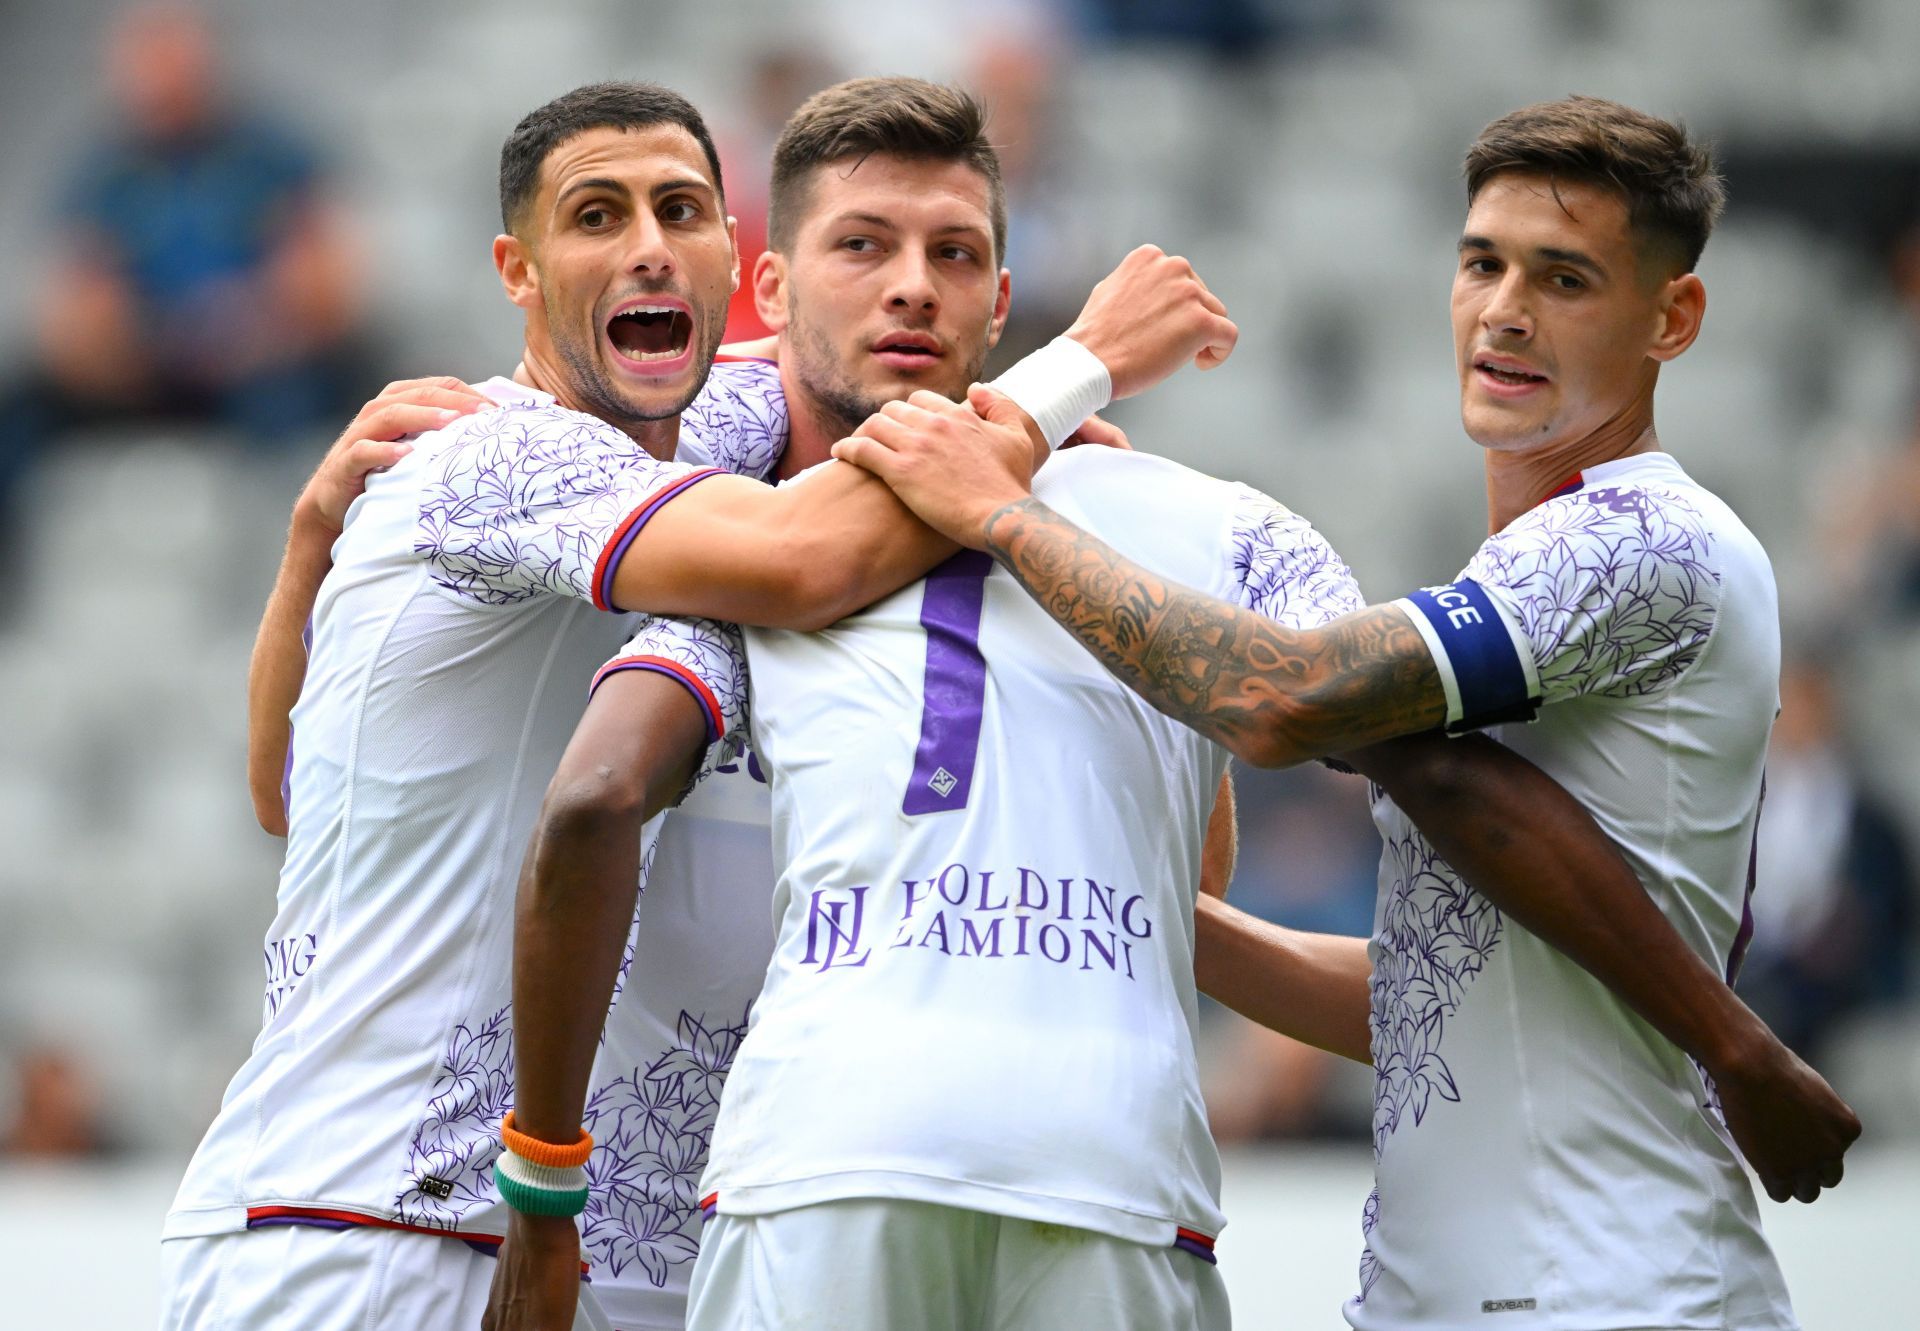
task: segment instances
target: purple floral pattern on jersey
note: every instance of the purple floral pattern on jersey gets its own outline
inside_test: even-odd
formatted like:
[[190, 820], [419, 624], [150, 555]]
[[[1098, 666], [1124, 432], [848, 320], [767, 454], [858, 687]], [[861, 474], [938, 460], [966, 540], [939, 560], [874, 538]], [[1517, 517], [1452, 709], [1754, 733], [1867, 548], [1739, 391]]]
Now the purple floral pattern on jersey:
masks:
[[588, 1166], [590, 1193], [583, 1228], [583, 1250], [594, 1265], [617, 1277], [636, 1262], [654, 1287], [664, 1287], [671, 1270], [696, 1258], [702, 1217], [697, 1193], [724, 1080], [748, 1026], [745, 1013], [732, 1025], [682, 1011], [677, 1026], [677, 1042], [648, 1066], [601, 1088], [588, 1103], [584, 1125], [597, 1142]]
[[1233, 512], [1233, 525], [1230, 539], [1236, 579], [1243, 590], [1241, 605], [1291, 628], [1313, 628], [1364, 607], [1365, 601], [1350, 571], [1328, 542], [1303, 518], [1251, 487], [1238, 486]]
[[719, 767], [736, 760], [745, 749], [748, 726], [748, 675], [741, 635], [736, 626], [703, 619], [645, 617], [622, 649], [597, 676], [596, 682], [621, 669], [640, 668], [639, 658], [669, 661], [700, 681], [712, 695], [720, 714], [712, 719], [722, 734], [719, 742], [708, 745], [696, 772], [680, 795], [681, 800]]
[[[1379, 1277], [1380, 1269], [1378, 1260], [1370, 1246], [1365, 1246], [1360, 1261], [1359, 1274], [1360, 1292], [1351, 1302], [1357, 1304], [1363, 1303]], [[1376, 1186], [1371, 1192], [1363, 1207], [1362, 1224], [1363, 1239], [1369, 1238], [1377, 1224], [1379, 1212], [1379, 1194]]]
[[1714, 538], [1702, 513], [1684, 495], [1664, 488], [1603, 487], [1578, 491], [1538, 505], [1483, 544], [1462, 575], [1477, 580], [1516, 621], [1533, 648], [1546, 703], [1589, 694], [1616, 697], [1644, 696], [1673, 684], [1697, 660], [1711, 634], [1720, 598], [1720, 578], [1712, 563]]
[[1500, 942], [1504, 918], [1492, 903], [1459, 880], [1416, 831], [1388, 838], [1384, 853], [1390, 884], [1376, 931], [1371, 984], [1371, 1053], [1375, 1071], [1373, 1134], [1376, 1153], [1397, 1129], [1422, 1122], [1436, 1093], [1446, 1101], [1460, 1102], [1462, 1093], [1440, 1051], [1447, 1024]]
[[435, 1076], [427, 1112], [409, 1144], [406, 1182], [394, 1200], [396, 1218], [410, 1224], [452, 1229], [471, 1209], [498, 1201], [491, 1170], [499, 1150], [499, 1124], [512, 1105], [514, 1066], [508, 1007], [502, 1007], [478, 1027], [456, 1026]]
[[763, 361], [716, 362], [700, 394], [682, 415], [678, 455], [682, 460], [707, 463], [733, 473], [764, 480], [770, 476], [784, 454], [789, 432], [788, 412], [777, 366]]
[[658, 461], [622, 432], [592, 417], [549, 404], [522, 403], [471, 416], [461, 435], [426, 463], [413, 551], [429, 562], [436, 584], [463, 598], [486, 605], [509, 605], [547, 594], [593, 601], [595, 563], [621, 525], [651, 497], [700, 470], [689, 464]]
[[[747, 721], [747, 666], [740, 632], [735, 626], [697, 618], [644, 617], [614, 660], [646, 656], [672, 661], [699, 679], [711, 691], [720, 708], [719, 724], [729, 738], [743, 736]], [[715, 760], [712, 751], [700, 777], [707, 775]], [[739, 755], [731, 745], [723, 762]]]

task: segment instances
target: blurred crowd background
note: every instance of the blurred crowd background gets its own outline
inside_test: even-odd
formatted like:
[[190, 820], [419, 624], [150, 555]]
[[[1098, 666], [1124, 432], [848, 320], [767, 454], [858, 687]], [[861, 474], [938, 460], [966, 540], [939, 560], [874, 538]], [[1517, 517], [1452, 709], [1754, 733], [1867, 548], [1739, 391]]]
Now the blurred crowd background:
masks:
[[[982, 0], [963, 3], [414, 0], [128, 8], [101, 0], [7, 0], [0, 16], [0, 241], [10, 272], [0, 296], [0, 896], [0, 1155], [186, 1155], [255, 1031], [280, 845], [254, 828], [242, 779], [246, 655], [299, 482], [349, 415], [389, 379], [445, 371], [476, 379], [512, 368], [519, 328], [490, 267], [498, 144], [520, 114], [575, 84], [604, 77], [656, 78], [690, 94], [714, 124], [747, 263], [763, 241], [765, 163], [781, 122], [807, 93], [856, 73], [910, 73], [968, 83], [990, 103], [1009, 178], [1014, 316], [1001, 364], [1065, 326], [1093, 281], [1141, 240], [1189, 255], [1241, 324], [1237, 356], [1115, 412], [1139, 445], [1260, 486], [1316, 519], [1377, 599], [1453, 575], [1484, 533], [1479, 457], [1458, 427], [1446, 301], [1463, 198], [1457, 162], [1481, 124], [1516, 105], [1578, 90], [1681, 117], [1720, 147], [1733, 203], [1702, 264], [1711, 310], [1699, 345], [1663, 375], [1658, 423], [1665, 444], [1742, 513], [1771, 550], [1782, 588], [1790, 658], [1762, 833], [1756, 939], [1741, 988], [1858, 1105], [1875, 1138], [1920, 1133], [1914, 970], [1920, 806], [1920, 198], [1920, 4], [1897, 0]], [[1357, 781], [1313, 769], [1242, 775], [1238, 904], [1289, 925], [1364, 934], [1371, 923], [1377, 845]], [[1366, 1137], [1369, 1075], [1211, 1010], [1204, 1067], [1221, 1138]], [[736, 302], [735, 336], [758, 332], [750, 302]]]

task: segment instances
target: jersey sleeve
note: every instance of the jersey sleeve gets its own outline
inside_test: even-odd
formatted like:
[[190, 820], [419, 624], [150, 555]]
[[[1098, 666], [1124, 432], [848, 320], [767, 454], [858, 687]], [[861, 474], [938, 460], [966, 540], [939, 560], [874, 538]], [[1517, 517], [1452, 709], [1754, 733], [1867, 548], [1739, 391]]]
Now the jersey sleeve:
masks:
[[1701, 514], [1678, 495], [1634, 487], [1583, 491], [1548, 500], [1487, 540], [1454, 583], [1422, 589], [1398, 603], [1407, 610], [1435, 657], [1448, 698], [1448, 729], [1458, 731], [1534, 715], [1538, 707], [1582, 696], [1633, 697], [1659, 692], [1675, 683], [1699, 657], [1714, 628], [1720, 600], [1720, 579], [1711, 562], [1711, 535]]
[[722, 473], [714, 468], [656, 459], [615, 428], [571, 411], [553, 407], [483, 413], [473, 417], [466, 432], [426, 464], [413, 550], [429, 564], [435, 582], [451, 594], [473, 603], [502, 607], [544, 595], [576, 597], [608, 610], [614, 572], [629, 546], [655, 512], [698, 482]]
[[1311, 523], [1270, 497], [1247, 486], [1237, 486], [1231, 521], [1230, 545], [1239, 604], [1293, 629], [1311, 629], [1364, 607], [1366, 601], [1346, 564]]
[[672, 678], [686, 689], [705, 716], [708, 742], [704, 755], [682, 798], [717, 767], [737, 758], [745, 746], [749, 723], [746, 662], [740, 632], [735, 626], [702, 619], [643, 617], [633, 637], [595, 676], [589, 692], [596, 691], [607, 678], [625, 671], [648, 671]]
[[678, 457], [756, 479], [767, 480], [779, 463], [788, 442], [788, 413], [777, 365], [760, 359], [717, 360], [699, 394], [682, 415]]

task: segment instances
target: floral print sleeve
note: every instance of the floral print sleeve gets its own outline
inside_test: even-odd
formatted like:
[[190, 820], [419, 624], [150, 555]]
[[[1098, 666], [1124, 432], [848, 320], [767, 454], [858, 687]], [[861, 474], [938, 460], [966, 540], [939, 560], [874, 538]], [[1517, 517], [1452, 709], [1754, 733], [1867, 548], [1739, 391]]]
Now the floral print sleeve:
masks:
[[1712, 559], [1713, 537], [1701, 512], [1680, 493], [1660, 488], [1626, 486], [1586, 489], [1547, 500], [1486, 541], [1455, 583], [1416, 592], [1403, 603], [1428, 641], [1448, 689], [1450, 729], [1530, 716], [1535, 707], [1581, 696], [1633, 697], [1659, 692], [1675, 683], [1699, 657], [1712, 633], [1720, 599], [1720, 580]]
[[1366, 603], [1348, 567], [1327, 541], [1306, 520], [1252, 487], [1239, 486], [1234, 504], [1230, 544], [1241, 605], [1291, 628], [1310, 629], [1362, 608]]
[[610, 676], [626, 671], [648, 671], [672, 678], [686, 689], [706, 717], [708, 746], [701, 762], [682, 797], [714, 770], [740, 756], [748, 731], [748, 695], [746, 663], [740, 633], [734, 625], [693, 618], [643, 617], [625, 648], [597, 672], [591, 687], [595, 691]]
[[722, 360], [715, 362], [704, 388], [682, 415], [678, 459], [717, 467], [726, 471], [763, 480], [770, 477], [782, 457], [788, 440], [788, 413], [777, 366], [765, 360]]
[[546, 405], [504, 409], [474, 416], [465, 431], [426, 464], [413, 550], [429, 564], [435, 583], [458, 598], [482, 605], [506, 606], [544, 595], [577, 597], [607, 610], [614, 569], [647, 520], [669, 500], [720, 471], [688, 463], [659, 461], [620, 431], [581, 413]]

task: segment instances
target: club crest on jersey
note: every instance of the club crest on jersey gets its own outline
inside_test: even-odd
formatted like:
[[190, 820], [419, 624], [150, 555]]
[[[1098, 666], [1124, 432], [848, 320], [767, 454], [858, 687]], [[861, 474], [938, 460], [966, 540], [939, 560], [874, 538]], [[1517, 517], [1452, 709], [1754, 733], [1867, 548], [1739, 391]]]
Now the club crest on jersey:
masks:
[[950, 772], [943, 766], [938, 769], [926, 783], [938, 796], [944, 798], [950, 794], [958, 783], [958, 778]]

